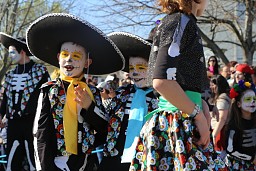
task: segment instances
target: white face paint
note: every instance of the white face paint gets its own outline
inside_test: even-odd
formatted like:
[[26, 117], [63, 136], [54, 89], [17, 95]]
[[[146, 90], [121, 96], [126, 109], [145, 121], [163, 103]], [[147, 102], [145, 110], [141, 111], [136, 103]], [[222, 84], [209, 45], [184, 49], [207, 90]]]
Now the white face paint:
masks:
[[11, 58], [12, 62], [12, 64], [16, 64], [20, 61], [21, 57], [21, 56], [18, 52], [14, 46], [9, 46], [9, 57]]
[[247, 112], [253, 113], [254, 111], [255, 113], [256, 107], [256, 99], [255, 92], [251, 90], [247, 90], [241, 98], [240, 103], [241, 101], [241, 109]]
[[145, 87], [146, 85], [146, 81], [148, 65], [148, 61], [141, 57], [130, 57], [129, 60], [129, 75], [134, 82], [134, 84], [138, 87]]
[[61, 49], [59, 56], [59, 59], [60, 71], [67, 76], [72, 77], [80, 77], [83, 72], [83, 70], [87, 61], [86, 57], [85, 50], [82, 46], [75, 44], [71, 42], [66, 42], [62, 44]]

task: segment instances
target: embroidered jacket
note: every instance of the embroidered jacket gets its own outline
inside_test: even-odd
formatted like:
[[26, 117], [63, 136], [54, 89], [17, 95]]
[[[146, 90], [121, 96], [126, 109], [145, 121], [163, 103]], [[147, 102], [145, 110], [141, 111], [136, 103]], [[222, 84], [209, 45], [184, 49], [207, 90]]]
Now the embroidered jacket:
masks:
[[[104, 156], [122, 156], [125, 143], [125, 141], [126, 135], [125, 135], [128, 124], [129, 114], [130, 109], [133, 96], [136, 90], [133, 84], [130, 84], [125, 87], [121, 87], [117, 90], [116, 95], [117, 96], [112, 99], [111, 105], [111, 109], [109, 113], [111, 117], [110, 116], [108, 127], [107, 141], [105, 146], [104, 149]], [[148, 112], [150, 112], [157, 108], [158, 101], [153, 92], [151, 92], [146, 95], [146, 102], [148, 106]]]
[[[59, 79], [56, 81], [49, 82], [42, 86], [43, 93], [41, 93], [42, 99], [42, 107], [40, 111], [38, 111], [37, 116], [35, 121], [39, 125], [34, 127], [34, 132], [37, 138], [37, 152], [41, 165], [44, 170], [54, 168], [54, 158], [58, 156], [69, 156], [65, 149], [65, 144], [63, 124], [63, 111], [66, 100], [66, 96], [65, 93], [69, 83], [62, 81]], [[78, 116], [78, 155], [85, 156], [85, 153], [90, 154], [95, 144], [97, 147], [97, 143], [103, 143], [106, 137], [107, 131], [106, 132], [108, 116], [105, 112], [104, 108], [102, 104], [99, 90], [92, 86], [88, 85], [90, 89], [94, 96], [95, 104], [92, 101], [92, 103], [88, 110], [81, 109], [80, 114]]]
[[[31, 61], [27, 64], [25, 64], [27, 68], [25, 69], [29, 69], [28, 71], [23, 73], [24, 74], [16, 73], [18, 69], [17, 70], [18, 66], [10, 71], [6, 73], [4, 85], [4, 95], [3, 104], [1, 105], [1, 109], [0, 114], [5, 115], [6, 114], [8, 119], [12, 119], [19, 118], [25, 115], [31, 114], [35, 115], [35, 113], [37, 104], [38, 103], [34, 100], [37, 99], [40, 92], [39, 89], [42, 84], [50, 80], [50, 78], [46, 68], [44, 65], [35, 63]], [[15, 106], [14, 103], [18, 103]], [[30, 104], [29, 106], [26, 104]], [[21, 85], [18, 84], [23, 84]]]
[[254, 160], [256, 153], [256, 127], [254, 121], [255, 120], [247, 120], [242, 118], [241, 121], [241, 126], [243, 129], [243, 131], [238, 129], [236, 125], [232, 120], [228, 126], [227, 135], [226, 143], [227, 141], [227, 149], [226, 149], [228, 156], [237, 160], [246, 161], [252, 162]]

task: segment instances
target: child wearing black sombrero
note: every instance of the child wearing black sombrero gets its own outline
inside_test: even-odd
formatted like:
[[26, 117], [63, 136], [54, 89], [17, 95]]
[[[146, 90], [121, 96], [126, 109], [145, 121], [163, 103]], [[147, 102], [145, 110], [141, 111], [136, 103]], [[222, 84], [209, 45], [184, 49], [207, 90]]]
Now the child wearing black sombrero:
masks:
[[[101, 101], [99, 90], [95, 86], [87, 85], [84, 76], [84, 70], [87, 70], [87, 74], [97, 75], [102, 74], [106, 74], [117, 71], [123, 68], [124, 62], [123, 56], [113, 42], [108, 38], [98, 29], [89, 23], [72, 15], [66, 14], [51, 14], [41, 17], [31, 24], [27, 32], [27, 40], [30, 51], [37, 57], [55, 66], [59, 66], [60, 70], [60, 77], [54, 81], [46, 83], [42, 88], [42, 92], [38, 102], [40, 106], [35, 121], [34, 129], [36, 149], [36, 153], [38, 161], [37, 170], [51, 171], [60, 170], [80, 171], [85, 169], [87, 162], [87, 158], [95, 146], [100, 142], [100, 138], [105, 139], [108, 118]], [[115, 61], [115, 63], [109, 63], [109, 61]]]
[[1, 42], [4, 47], [9, 50], [9, 56], [13, 64], [17, 66], [6, 73], [5, 77], [3, 99], [1, 103], [0, 114], [0, 124], [2, 127], [2, 119], [5, 115], [8, 120], [7, 139], [7, 170], [22, 170], [22, 163], [26, 157], [28, 164], [30, 170], [35, 170], [34, 150], [33, 143], [33, 137], [32, 133], [33, 123], [35, 116], [37, 105], [37, 100], [40, 93], [39, 89], [43, 83], [47, 82], [50, 78], [46, 68], [44, 65], [36, 63], [28, 57], [33, 55], [29, 51], [24, 38], [15, 38], [11, 36], [4, 33], [0, 33]]
[[157, 108], [157, 99], [154, 95], [152, 88], [147, 86], [146, 83], [147, 71], [149, 55], [151, 47], [151, 43], [136, 35], [124, 32], [115, 32], [108, 35], [111, 40], [118, 46], [127, 61], [123, 71], [128, 72], [134, 84], [130, 84], [126, 86], [121, 87], [117, 90], [116, 95], [112, 100], [110, 114], [111, 117], [108, 126], [108, 133], [104, 150], [104, 156], [98, 170], [101, 171], [128, 171], [131, 162], [135, 153], [135, 146], [141, 129], [145, 121], [144, 117], [149, 112]]

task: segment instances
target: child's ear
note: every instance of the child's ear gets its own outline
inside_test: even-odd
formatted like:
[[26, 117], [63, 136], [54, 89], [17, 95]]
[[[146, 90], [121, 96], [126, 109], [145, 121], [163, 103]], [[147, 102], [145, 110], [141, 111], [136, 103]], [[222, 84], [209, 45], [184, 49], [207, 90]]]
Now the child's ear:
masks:
[[26, 55], [26, 52], [22, 49], [20, 52], [20, 53], [22, 56]]
[[58, 62], [59, 60], [60, 52], [59, 54], [58, 52], [57, 56]]
[[92, 63], [92, 59], [87, 59], [85, 63], [85, 64], [84, 68], [88, 68], [91, 64]]

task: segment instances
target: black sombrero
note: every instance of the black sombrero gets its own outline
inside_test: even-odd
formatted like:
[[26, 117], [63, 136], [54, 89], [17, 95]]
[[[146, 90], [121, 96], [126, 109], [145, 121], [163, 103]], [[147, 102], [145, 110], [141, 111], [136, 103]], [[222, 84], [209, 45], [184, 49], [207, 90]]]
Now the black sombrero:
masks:
[[89, 68], [89, 74], [97, 75], [106, 74], [121, 70], [124, 68], [124, 58], [122, 54], [115, 44], [101, 31], [90, 23], [70, 14], [60, 13], [54, 13], [52, 14], [45, 15], [39, 18], [31, 24], [27, 30], [27, 41], [28, 47], [30, 51], [33, 55], [46, 62], [50, 64], [58, 67], [59, 66], [57, 58], [57, 54], [59, 53], [61, 46], [64, 42], [73, 42], [82, 46], [89, 52], [89, 56], [92, 60], [92, 63]]
[[139, 56], [144, 58], [148, 60], [149, 58], [151, 47], [152, 44], [148, 41], [136, 35], [130, 33], [124, 32], [113, 32], [109, 34], [108, 35], [108, 36], [117, 46], [121, 51], [125, 58], [125, 67], [122, 71], [129, 72], [129, 58], [131, 57], [135, 57]]
[[1, 32], [0, 33], [0, 41], [7, 50], [10, 47], [8, 46], [13, 46], [17, 48], [19, 48], [25, 51], [27, 56], [32, 56], [32, 55], [29, 50], [25, 41], [22, 41], [21, 37], [20, 39], [18, 38], [14, 38], [11, 36], [5, 33]]

